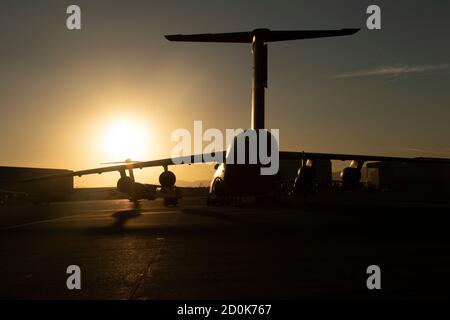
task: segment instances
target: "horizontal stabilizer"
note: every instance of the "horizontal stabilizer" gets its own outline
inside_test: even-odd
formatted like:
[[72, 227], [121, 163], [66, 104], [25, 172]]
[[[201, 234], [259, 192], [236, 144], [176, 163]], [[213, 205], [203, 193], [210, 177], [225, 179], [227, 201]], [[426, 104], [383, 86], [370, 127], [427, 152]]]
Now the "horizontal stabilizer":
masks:
[[176, 34], [178, 35], [165, 35], [166, 39], [170, 41], [204, 42], [242, 43], [252, 43], [254, 35], [258, 38], [261, 42], [270, 42], [305, 39], [340, 36], [351, 35], [359, 31], [359, 29], [322, 30], [309, 30], [287, 31], [274, 31], [267, 29], [257, 29], [247, 32], [221, 33], [194, 34], [188, 35]]
[[237, 32], [235, 33], [218, 33], [214, 34], [210, 33], [204, 34], [180, 35], [182, 34], [172, 35], [166, 35], [165, 38], [170, 41], [176, 41], [199, 42], [215, 42], [238, 43], [252, 43], [253, 33], [251, 32]]

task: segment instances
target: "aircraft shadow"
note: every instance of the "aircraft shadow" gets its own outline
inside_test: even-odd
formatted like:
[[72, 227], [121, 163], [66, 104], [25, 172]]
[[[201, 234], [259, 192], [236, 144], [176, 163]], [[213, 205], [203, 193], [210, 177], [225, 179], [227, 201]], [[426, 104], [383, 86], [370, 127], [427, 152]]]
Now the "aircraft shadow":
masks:
[[116, 220], [112, 226], [113, 229], [120, 230], [124, 229], [126, 224], [128, 220], [134, 219], [140, 216], [141, 216], [141, 212], [139, 203], [134, 203], [133, 205], [133, 209], [127, 210], [118, 211], [112, 214], [112, 217], [116, 219]]

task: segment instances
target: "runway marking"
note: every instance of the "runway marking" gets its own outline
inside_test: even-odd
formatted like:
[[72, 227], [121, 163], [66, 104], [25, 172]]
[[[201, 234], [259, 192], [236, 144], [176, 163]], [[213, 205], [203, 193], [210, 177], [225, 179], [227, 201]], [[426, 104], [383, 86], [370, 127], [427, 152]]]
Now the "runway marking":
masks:
[[84, 214], [79, 214], [62, 217], [50, 219], [35, 221], [32, 222], [15, 225], [10, 226], [2, 228], [2, 230], [8, 230], [15, 229], [32, 225], [47, 223], [57, 221], [63, 220], [69, 218], [84, 215], [87, 213], [82, 213]]
[[[9, 230], [16, 229], [33, 225], [56, 222], [57, 221], [65, 220], [82, 216], [87, 216], [87, 218], [104, 217], [111, 217], [111, 215], [89, 215], [90, 212], [86, 212], [88, 213], [85, 213], [70, 215], [62, 217], [55, 218], [36, 221], [9, 226], [1, 228], [0, 230]], [[181, 211], [150, 211], [148, 212], [144, 212], [140, 214], [142, 215], [160, 214], [167, 213], [178, 213]], [[94, 210], [94, 212], [108, 212], [112, 214], [115, 213], [110, 210]]]
[[146, 212], [142, 212], [141, 215], [148, 215], [155, 214], [170, 213], [180, 213], [180, 211], [150, 211]]

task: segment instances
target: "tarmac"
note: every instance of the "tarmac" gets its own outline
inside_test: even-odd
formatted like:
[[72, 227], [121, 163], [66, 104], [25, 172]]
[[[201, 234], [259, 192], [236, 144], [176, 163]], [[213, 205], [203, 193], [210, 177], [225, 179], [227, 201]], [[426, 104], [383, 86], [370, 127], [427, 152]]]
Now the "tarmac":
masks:
[[[450, 295], [450, 259], [449, 206], [416, 206], [385, 204], [310, 203], [302, 201], [280, 206], [258, 206], [206, 207], [204, 198], [190, 197], [183, 199], [178, 207], [164, 207], [161, 200], [143, 201], [137, 206], [126, 200], [62, 202], [43, 205], [13, 205], [0, 208], [0, 299], [276, 299], [332, 300], [375, 299], [448, 299]], [[66, 272], [69, 265], [78, 265], [81, 271], [81, 290], [69, 290], [65, 284], [69, 276]], [[381, 269], [381, 290], [369, 290], [366, 283], [368, 276], [367, 267], [375, 264]]]

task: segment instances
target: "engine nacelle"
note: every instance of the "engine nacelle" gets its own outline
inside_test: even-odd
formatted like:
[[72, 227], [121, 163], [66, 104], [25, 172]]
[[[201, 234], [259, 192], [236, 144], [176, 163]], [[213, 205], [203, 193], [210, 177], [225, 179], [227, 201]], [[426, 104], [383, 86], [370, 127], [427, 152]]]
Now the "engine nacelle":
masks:
[[176, 177], [174, 173], [170, 171], [164, 171], [159, 177], [159, 181], [162, 187], [165, 188], [169, 188], [174, 186], [176, 181]]
[[298, 174], [294, 182], [293, 194], [298, 194], [307, 192], [311, 192], [315, 191], [315, 184], [317, 176], [316, 171], [312, 166], [306, 165], [307, 166], [303, 166], [298, 170]]
[[133, 180], [129, 177], [124, 176], [126, 177], [121, 177], [117, 182], [117, 190], [120, 192], [127, 194], [131, 194], [133, 189], [133, 184], [134, 184]]
[[345, 167], [342, 171], [340, 175], [343, 183], [343, 186], [349, 188], [356, 187], [359, 183], [361, 179], [361, 170], [357, 168], [349, 167]]

